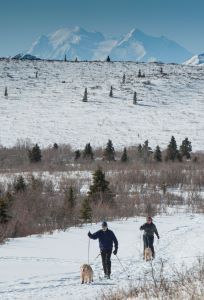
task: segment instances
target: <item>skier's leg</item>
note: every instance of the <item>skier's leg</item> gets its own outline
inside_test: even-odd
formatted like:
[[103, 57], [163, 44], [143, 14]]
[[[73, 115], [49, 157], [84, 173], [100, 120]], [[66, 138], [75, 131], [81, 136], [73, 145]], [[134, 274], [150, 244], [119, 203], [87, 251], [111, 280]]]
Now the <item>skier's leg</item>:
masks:
[[102, 250], [101, 253], [102, 263], [105, 276], [106, 274], [107, 276], [106, 262], [106, 251]]
[[111, 271], [111, 257], [112, 251], [107, 251], [106, 258], [107, 269], [107, 273], [108, 277], [110, 277]]
[[154, 242], [154, 236], [150, 236], [152, 237], [149, 237], [149, 247], [151, 248], [152, 254], [153, 259], [155, 257], [154, 244], [153, 246]]

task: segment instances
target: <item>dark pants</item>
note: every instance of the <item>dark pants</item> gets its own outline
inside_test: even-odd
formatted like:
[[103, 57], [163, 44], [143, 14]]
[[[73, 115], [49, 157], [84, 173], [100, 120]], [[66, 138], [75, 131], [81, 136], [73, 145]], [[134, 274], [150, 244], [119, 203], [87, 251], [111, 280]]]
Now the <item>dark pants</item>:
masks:
[[154, 245], [153, 247], [154, 240], [154, 236], [143, 235], [144, 249], [145, 251], [145, 248], [151, 248], [152, 253], [153, 257], [155, 256]]
[[110, 257], [111, 259], [112, 250], [101, 250], [101, 254], [102, 262], [104, 273], [106, 275], [110, 275], [111, 273], [111, 262]]

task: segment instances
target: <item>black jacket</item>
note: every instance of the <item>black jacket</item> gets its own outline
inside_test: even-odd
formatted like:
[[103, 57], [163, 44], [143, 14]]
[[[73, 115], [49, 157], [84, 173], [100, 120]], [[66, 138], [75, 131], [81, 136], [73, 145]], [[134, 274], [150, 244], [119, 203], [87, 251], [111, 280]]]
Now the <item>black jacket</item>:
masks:
[[146, 223], [140, 227], [140, 230], [144, 230], [144, 235], [150, 236], [154, 236], [154, 232], [156, 235], [158, 239], [159, 237], [159, 235], [156, 227], [155, 224], [152, 223], [148, 224], [150, 223]]
[[112, 252], [113, 244], [113, 242], [116, 250], [118, 249], [118, 241], [115, 235], [111, 230], [107, 229], [106, 231], [100, 230], [92, 234], [89, 231], [88, 236], [92, 239], [99, 239], [99, 244], [100, 250], [111, 250]]

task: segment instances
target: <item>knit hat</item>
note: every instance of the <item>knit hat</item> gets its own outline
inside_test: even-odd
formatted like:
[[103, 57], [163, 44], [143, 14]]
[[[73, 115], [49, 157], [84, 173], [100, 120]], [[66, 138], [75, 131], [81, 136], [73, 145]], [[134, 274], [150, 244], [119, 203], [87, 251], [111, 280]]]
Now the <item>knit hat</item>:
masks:
[[103, 221], [102, 223], [102, 227], [107, 227], [108, 226], [106, 221]]

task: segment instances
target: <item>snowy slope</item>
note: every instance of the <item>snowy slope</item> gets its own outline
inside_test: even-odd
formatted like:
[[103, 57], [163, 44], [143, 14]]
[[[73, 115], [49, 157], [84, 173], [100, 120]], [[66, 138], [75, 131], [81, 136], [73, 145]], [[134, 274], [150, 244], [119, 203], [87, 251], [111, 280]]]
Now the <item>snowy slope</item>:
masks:
[[67, 59], [74, 60], [77, 56], [79, 60], [90, 60], [97, 59], [102, 60], [106, 59], [107, 55], [110, 55], [113, 60], [120, 61], [127, 61], [131, 60], [136, 61], [160, 61], [168, 63], [169, 62], [182, 63], [193, 55], [189, 51], [175, 42], [164, 37], [155, 37], [148, 35], [137, 29], [133, 29], [122, 38], [110, 39], [105, 38], [100, 32], [96, 32], [88, 31], [78, 26], [74, 28], [62, 28], [50, 34], [40, 36], [33, 44], [30, 49], [25, 52], [40, 58], [53, 59], [64, 59], [66, 53]]
[[[89, 142], [94, 146], [104, 146], [108, 139], [112, 139], [116, 148], [121, 148], [128, 145], [135, 145], [149, 139], [150, 146], [154, 147], [158, 144], [165, 148], [173, 134], [179, 143], [187, 136], [192, 142], [194, 150], [203, 150], [204, 140], [204, 68], [179, 65], [162, 65], [166, 76], [160, 75], [160, 66], [154, 63], [145, 64], [122, 62], [113, 63], [87, 62], [73, 63], [69, 62], [25, 61], [3, 60], [0, 63], [0, 144], [7, 146], [14, 145], [18, 139], [30, 138], [34, 142], [39, 142], [43, 147], [54, 143], [69, 143], [75, 148], [82, 147]], [[83, 104], [82, 100], [85, 87], [88, 87], [88, 102]], [[138, 105], [132, 105], [134, 90], [138, 93]], [[146, 74], [146, 78], [137, 78], [139, 68]], [[114, 97], [110, 99], [109, 92], [112, 84]], [[122, 75], [126, 73], [126, 83], [122, 85]], [[8, 89], [8, 97], [4, 97], [5, 85]], [[38, 79], [34, 77], [38, 70]]]
[[[88, 225], [81, 228], [72, 228], [65, 232], [56, 232], [52, 235], [34, 236], [23, 238], [12, 239], [0, 247], [0, 299], [7, 300], [33, 300], [37, 299], [62, 300], [67, 300], [96, 299], [101, 291], [115, 290], [119, 287], [124, 287], [145, 277], [146, 279], [150, 278], [150, 264], [142, 261], [142, 247], [141, 234], [138, 227], [145, 221], [144, 218], [133, 218], [126, 221], [114, 221], [109, 224], [110, 228], [116, 233], [119, 241], [119, 250], [118, 255], [122, 262], [127, 272], [122, 272], [121, 268], [114, 256], [112, 258], [112, 280], [99, 280], [102, 273], [100, 257], [95, 259], [99, 252], [97, 241], [91, 241], [90, 248], [90, 261], [94, 270], [94, 283], [90, 285], [80, 285], [79, 272], [80, 265], [87, 262], [88, 231], [93, 232], [99, 228], [100, 224], [94, 225]], [[156, 258], [153, 264], [156, 271], [159, 267], [160, 258], [164, 260], [164, 272], [168, 277], [172, 277], [172, 270], [176, 268], [181, 268], [182, 263], [189, 268], [196, 260], [196, 257], [204, 254], [203, 246], [202, 231], [204, 224], [204, 219], [202, 215], [186, 214], [179, 214], [158, 216], [154, 219], [161, 237], [159, 244], [155, 240]]]
[[184, 63], [187, 65], [191, 65], [195, 66], [200, 65], [204, 65], [204, 53], [198, 55], [196, 55], [191, 58]]

